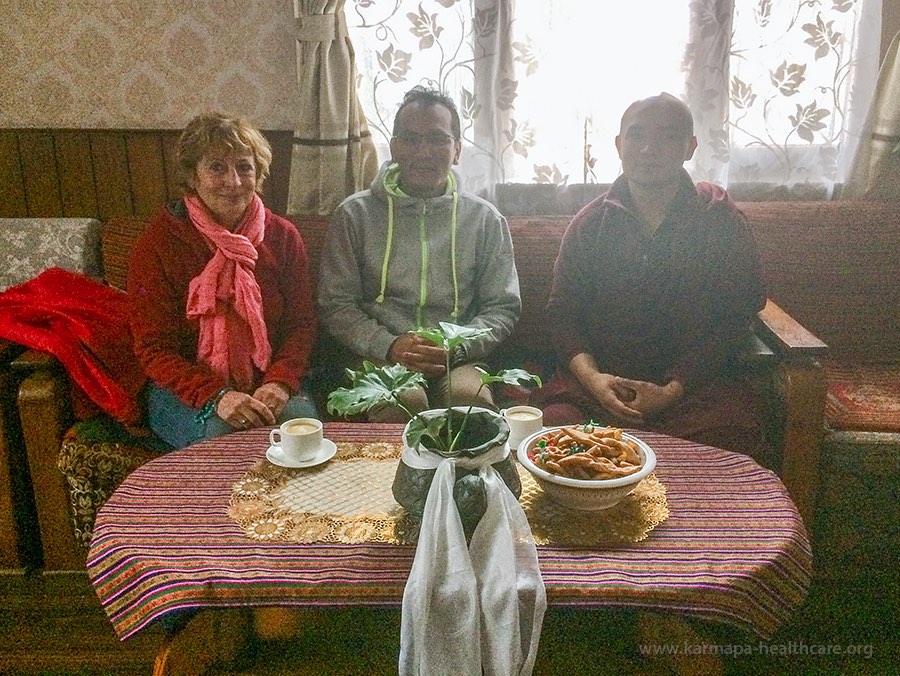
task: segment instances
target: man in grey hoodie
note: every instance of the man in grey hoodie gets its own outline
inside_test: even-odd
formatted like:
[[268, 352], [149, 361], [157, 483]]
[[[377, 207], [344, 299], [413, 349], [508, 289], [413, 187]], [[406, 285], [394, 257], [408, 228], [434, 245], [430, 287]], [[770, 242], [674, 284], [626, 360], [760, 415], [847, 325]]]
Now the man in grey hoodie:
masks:
[[[521, 304], [511, 238], [506, 220], [491, 203], [458, 190], [458, 177], [450, 167], [459, 163], [461, 147], [459, 114], [452, 99], [435, 90], [417, 86], [408, 92], [395, 116], [390, 158], [382, 167], [369, 189], [346, 198], [335, 210], [322, 260], [318, 296], [319, 319], [327, 331], [358, 358], [355, 368], [363, 358], [378, 363], [400, 363], [437, 383], [428, 389], [439, 399], [429, 403], [426, 391], [418, 391], [404, 401], [416, 411], [445, 403], [445, 351], [409, 332], [417, 328], [434, 327], [441, 321], [477, 328], [490, 328], [491, 332], [469, 344], [466, 351], [452, 355], [453, 404], [474, 403], [494, 408], [487, 387], [475, 398], [481, 380], [474, 366], [509, 336], [520, 314]], [[394, 411], [382, 411], [377, 420], [393, 419]]]

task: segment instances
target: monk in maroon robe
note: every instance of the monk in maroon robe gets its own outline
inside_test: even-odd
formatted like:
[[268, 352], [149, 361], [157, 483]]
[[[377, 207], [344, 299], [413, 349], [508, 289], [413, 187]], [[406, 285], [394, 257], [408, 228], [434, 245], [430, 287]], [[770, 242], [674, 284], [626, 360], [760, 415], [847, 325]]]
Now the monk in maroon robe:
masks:
[[765, 304], [766, 294], [758, 251], [746, 219], [723, 189], [708, 183], [693, 183], [683, 166], [697, 147], [690, 110], [680, 101], [667, 93], [633, 103], [625, 112], [615, 141], [624, 171], [607, 193], [582, 208], [567, 228], [555, 266], [547, 322], [560, 364], [557, 373], [536, 397], [547, 425], [570, 424], [592, 419], [603, 424], [652, 430], [748, 454], [765, 464], [771, 464], [771, 452], [764, 440], [760, 402], [742, 380], [737, 355], [746, 340], [753, 317]]

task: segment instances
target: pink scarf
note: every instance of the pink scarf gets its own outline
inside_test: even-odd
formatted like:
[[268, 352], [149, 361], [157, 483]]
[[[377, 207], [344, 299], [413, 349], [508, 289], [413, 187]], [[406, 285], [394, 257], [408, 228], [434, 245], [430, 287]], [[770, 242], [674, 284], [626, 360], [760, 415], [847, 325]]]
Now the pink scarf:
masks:
[[198, 359], [240, 390], [249, 391], [255, 380], [254, 366], [260, 371], [266, 371], [271, 358], [271, 349], [264, 319], [261, 292], [254, 273], [258, 253], [256, 248], [265, 236], [265, 210], [259, 195], [254, 195], [246, 213], [233, 233], [216, 222], [198, 197], [192, 195], [184, 198], [191, 221], [215, 253], [199, 275], [190, 282], [186, 307], [187, 318], [199, 320]]

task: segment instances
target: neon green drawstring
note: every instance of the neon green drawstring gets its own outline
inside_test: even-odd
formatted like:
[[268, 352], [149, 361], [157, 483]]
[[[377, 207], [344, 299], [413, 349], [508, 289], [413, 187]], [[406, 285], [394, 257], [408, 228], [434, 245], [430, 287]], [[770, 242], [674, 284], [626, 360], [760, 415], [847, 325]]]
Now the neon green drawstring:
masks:
[[416, 311], [416, 326], [421, 329], [424, 325], [424, 308], [427, 302], [428, 288], [427, 282], [429, 257], [428, 252], [428, 243], [426, 223], [427, 217], [428, 205], [427, 201], [423, 203], [419, 221], [420, 246], [421, 252], [420, 283], [420, 296], [418, 305]]
[[383, 259], [379, 294], [376, 299], [376, 303], [380, 305], [384, 302], [390, 256], [392, 247], [394, 212], [393, 196], [388, 195], [388, 218], [385, 251]]
[[[458, 193], [454, 185], [453, 194], [453, 202], [451, 216], [451, 261], [454, 296], [454, 308], [450, 316], [455, 322], [458, 321], [459, 309], [459, 294], [456, 259], [457, 212], [458, 200]], [[451, 174], [451, 182], [454, 181]]]
[[[426, 200], [423, 205], [419, 220], [419, 227], [421, 254], [420, 283], [420, 295], [419, 302], [416, 312], [416, 325], [421, 328], [424, 321], [424, 309], [427, 302], [428, 292], [428, 273], [429, 251], [426, 222], [427, 223], [428, 204]], [[457, 215], [459, 194], [456, 189], [454, 176], [450, 173], [449, 178], [452, 190], [451, 231], [451, 258], [452, 278], [454, 294], [454, 307], [451, 313], [451, 317], [454, 321], [458, 321], [459, 311], [459, 295], [456, 256]], [[389, 188], [387, 198], [388, 217], [386, 241], [381, 271], [380, 290], [376, 300], [376, 304], [383, 304], [385, 299], [388, 271], [392, 248], [394, 221], [394, 199], [386, 180], [386, 187]]]

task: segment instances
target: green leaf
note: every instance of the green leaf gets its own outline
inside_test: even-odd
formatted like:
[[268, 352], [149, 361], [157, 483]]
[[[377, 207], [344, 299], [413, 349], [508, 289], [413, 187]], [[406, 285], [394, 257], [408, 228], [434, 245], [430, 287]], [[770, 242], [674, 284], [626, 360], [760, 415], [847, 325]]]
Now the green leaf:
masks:
[[440, 329], [434, 328], [422, 328], [414, 330], [414, 334], [427, 340], [440, 347], [445, 347], [445, 338]]
[[425, 377], [420, 373], [414, 372], [399, 364], [377, 367], [368, 361], [364, 361], [361, 371], [346, 370], [351, 379], [351, 388], [338, 388], [329, 394], [327, 406], [329, 412], [336, 415], [351, 415], [366, 412], [378, 404], [396, 402], [396, 396], [419, 385], [425, 386]]
[[490, 374], [479, 368], [482, 384], [487, 385], [493, 383], [500, 383], [512, 385], [523, 385], [533, 381], [538, 387], [542, 387], [542, 382], [540, 377], [525, 370], [516, 368], [512, 369], [502, 370], [494, 375]]
[[461, 345], [491, 332], [490, 328], [480, 328], [466, 327], [447, 322], [439, 322], [439, 328], [429, 328], [417, 329], [414, 333], [445, 349], [449, 352]]
[[438, 449], [447, 451], [445, 440], [441, 432], [446, 422], [446, 416], [436, 416], [426, 420], [416, 415], [410, 422], [407, 429], [406, 438], [407, 442], [411, 448], [416, 449], [422, 442], [422, 438], [430, 438], [433, 442], [432, 446]]

